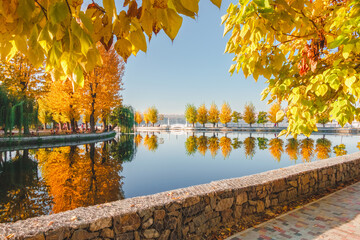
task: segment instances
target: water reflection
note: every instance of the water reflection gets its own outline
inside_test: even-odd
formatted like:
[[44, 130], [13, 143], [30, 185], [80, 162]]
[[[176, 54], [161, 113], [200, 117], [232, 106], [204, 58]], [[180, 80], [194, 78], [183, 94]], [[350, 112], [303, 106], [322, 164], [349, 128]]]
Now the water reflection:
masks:
[[244, 144], [245, 153], [245, 157], [248, 158], [252, 159], [255, 154], [255, 143], [256, 139], [255, 138], [250, 136], [245, 139], [243, 144]]
[[1, 153], [0, 164], [0, 222], [10, 222], [51, 213], [56, 213], [80, 207], [84, 207], [117, 200], [125, 198], [122, 188], [123, 183], [121, 173], [123, 169], [122, 163], [132, 161], [136, 153], [136, 147], [134, 135], [121, 135], [119, 138], [110, 142], [94, 143], [83, 145], [40, 149], [31, 151], [27, 150]]
[[155, 151], [157, 150], [158, 146], [158, 140], [157, 136], [153, 134], [150, 136], [147, 134], [144, 138], [144, 146], [150, 151], [156, 152]]
[[31, 156], [28, 150], [24, 150], [10, 153], [8, 152], [0, 152], [1, 161], [0, 162], [0, 222], [13, 222], [19, 220], [46, 214], [50, 211], [48, 206], [51, 204], [51, 199], [48, 194], [47, 187], [43, 179], [41, 179], [38, 172], [37, 163]]
[[302, 156], [303, 161], [310, 162], [312, 157], [313, 157], [314, 145], [314, 140], [310, 138], [306, 138], [302, 140], [301, 141], [300, 147], [301, 149], [300, 151]]
[[316, 147], [315, 151], [317, 154], [317, 158], [320, 159], [324, 159], [329, 158], [331, 151], [331, 142], [327, 139], [324, 136], [323, 138], [317, 139], [316, 143]]
[[291, 160], [295, 160], [295, 162], [298, 158], [299, 148], [298, 150], [299, 146], [298, 140], [294, 138], [289, 138], [291, 139], [287, 139], [286, 150], [285, 150]]
[[270, 140], [269, 145], [269, 150], [272, 156], [278, 161], [280, 161], [281, 157], [282, 154], [284, 150], [283, 149], [283, 140], [279, 138], [274, 138]]

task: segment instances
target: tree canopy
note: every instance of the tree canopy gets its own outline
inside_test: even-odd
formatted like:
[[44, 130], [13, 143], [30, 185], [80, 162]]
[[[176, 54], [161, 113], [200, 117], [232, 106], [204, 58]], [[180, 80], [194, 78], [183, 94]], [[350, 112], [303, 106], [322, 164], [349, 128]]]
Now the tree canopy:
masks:
[[276, 101], [285, 101], [288, 105], [286, 114], [289, 122], [287, 134], [291, 133], [295, 136], [302, 133], [308, 136], [313, 131], [317, 131], [316, 123], [323, 112], [328, 111], [331, 116], [330, 120], [335, 119], [343, 126], [353, 121], [355, 115], [359, 115], [360, 109], [358, 103], [360, 96], [360, 83], [359, 78], [360, 64], [360, 43], [359, 38], [360, 4], [359, 0], [312, 0], [276, 1], [270, 0], [240, 0], [238, 4], [231, 4], [222, 19], [225, 26], [224, 34], [231, 32], [230, 38], [227, 44], [225, 52], [236, 55], [233, 59], [234, 63], [229, 70], [232, 73], [242, 71], [246, 77], [252, 74], [256, 81], [260, 75], [267, 79], [268, 86], [262, 93], [264, 99], [269, 97], [269, 102]]
[[[96, 65], [101, 65], [101, 58], [95, 44], [101, 42], [107, 50], [113, 45], [118, 54], [126, 61], [131, 54], [136, 55], [140, 50], [146, 53], [147, 49], [146, 35], [150, 41], [153, 33], [157, 35], [162, 29], [170, 39], [174, 40], [182, 24], [182, 15], [195, 18], [199, 11], [198, 0], [177, 0], [165, 1], [157, 0], [153, 1], [145, 0], [139, 4], [134, 0], [125, 0], [120, 6], [116, 6], [115, 0], [103, 0], [101, 6], [94, 2], [85, 6], [81, 0], [60, 0], [56, 1], [38, 0], [0, 0], [0, 19], [2, 23], [0, 27], [0, 59], [11, 59], [18, 51], [25, 55], [36, 68], [46, 62], [46, 69], [51, 72], [55, 79], [70, 79], [77, 85], [83, 85], [84, 79], [84, 73], [93, 70]], [[221, 0], [211, 0], [220, 9]], [[117, 41], [112, 44], [115, 36]]]

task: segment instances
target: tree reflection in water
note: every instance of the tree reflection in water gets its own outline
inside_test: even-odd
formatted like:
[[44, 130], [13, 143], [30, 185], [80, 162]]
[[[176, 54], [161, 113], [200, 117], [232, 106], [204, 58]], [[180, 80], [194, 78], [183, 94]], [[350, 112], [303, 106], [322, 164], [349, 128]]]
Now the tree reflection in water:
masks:
[[283, 140], [278, 138], [274, 138], [270, 140], [269, 145], [269, 150], [272, 156], [279, 162], [280, 162], [281, 156], [284, 150], [283, 149]]
[[225, 136], [224, 136], [220, 138], [220, 143], [219, 143], [223, 157], [224, 157], [224, 159], [229, 157], [230, 153], [232, 149], [231, 144], [232, 144], [231, 139]]
[[312, 157], [313, 157], [314, 145], [314, 140], [310, 138], [306, 138], [301, 141], [301, 146], [300, 144], [302, 159], [303, 161], [310, 162]]
[[[34, 150], [32, 154], [28, 150], [24, 150], [16, 152], [14, 157], [7, 162], [5, 156], [10, 155], [5, 153], [0, 153], [1, 157], [0, 166], [0, 222], [11, 222], [32, 217], [65, 211], [79, 207], [83, 207], [117, 200], [125, 198], [122, 189], [122, 176], [118, 175], [122, 172], [122, 163], [132, 161], [136, 152], [136, 147], [133, 135], [121, 135], [118, 139], [108, 142], [97, 143], [75, 146], [70, 146], [55, 148], [49, 148]], [[37, 173], [39, 168], [41, 174]]]
[[37, 167], [37, 162], [32, 159], [29, 153], [29, 150], [16, 151], [14, 158], [8, 157], [15, 152], [0, 152], [1, 159], [0, 166], [0, 222], [12, 222], [50, 213], [51, 198], [48, 194], [47, 187], [44, 181], [40, 178]]
[[209, 151], [214, 159], [217, 154], [217, 153], [220, 148], [219, 143], [219, 139], [214, 135], [208, 139], [209, 145]]
[[197, 147], [197, 140], [196, 136], [192, 135], [194, 136], [190, 136], [186, 139], [185, 146], [186, 151], [187, 155], [194, 155], [196, 153]]
[[320, 159], [324, 159], [329, 158], [331, 151], [331, 144], [330, 140], [326, 139], [325, 136], [322, 138], [317, 139], [316, 143], [316, 147], [315, 151], [317, 154], [317, 158]]
[[248, 158], [248, 156], [251, 160], [255, 154], [255, 138], [250, 136], [245, 139], [243, 144], [244, 144], [245, 153], [245, 157]]
[[196, 149], [200, 152], [198, 153], [201, 153], [204, 157], [208, 148], [208, 140], [206, 136], [204, 135], [203, 135], [197, 138], [197, 144], [198, 148]]
[[299, 144], [298, 140], [294, 138], [291, 138], [287, 140], [286, 148], [285, 150], [291, 160], [295, 160], [295, 162], [298, 158], [299, 150]]
[[158, 146], [158, 141], [157, 136], [153, 134], [149, 137], [149, 135], [147, 134], [144, 139], [144, 146], [150, 151], [156, 152], [155, 151], [157, 150]]

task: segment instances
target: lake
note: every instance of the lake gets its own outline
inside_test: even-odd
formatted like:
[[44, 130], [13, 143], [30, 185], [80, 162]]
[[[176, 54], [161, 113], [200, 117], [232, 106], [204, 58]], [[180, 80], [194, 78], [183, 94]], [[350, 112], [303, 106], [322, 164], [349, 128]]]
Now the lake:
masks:
[[146, 195], [223, 179], [240, 177], [289, 166], [300, 163], [322, 160], [331, 157], [343, 155], [359, 151], [360, 135], [314, 135], [310, 138], [300, 137], [296, 140], [290, 137], [283, 137], [277, 138], [275, 134], [237, 132], [215, 133], [156, 132], [133, 135], [119, 135], [111, 141], [52, 148], [31, 149], [15, 151], [0, 151], [0, 222], [11, 222], [37, 216], [61, 212], [79, 207], [99, 204], [137, 196]]

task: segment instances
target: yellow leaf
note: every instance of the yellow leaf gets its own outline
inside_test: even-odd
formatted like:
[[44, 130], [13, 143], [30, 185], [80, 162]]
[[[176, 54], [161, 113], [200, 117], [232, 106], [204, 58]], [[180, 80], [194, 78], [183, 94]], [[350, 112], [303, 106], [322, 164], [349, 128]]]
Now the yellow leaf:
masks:
[[221, 5], [221, 0], [212, 0], [210, 1], [220, 9]]
[[[193, 11], [189, 10], [182, 4], [181, 0], [170, 0], [168, 3], [169, 8], [175, 8], [178, 13], [183, 14], [192, 18], [195, 18], [195, 13]], [[192, 0], [188, 0], [186, 1], [190, 1]]]
[[147, 51], [147, 46], [145, 36], [143, 32], [140, 29], [136, 31], [130, 33], [129, 39], [132, 44], [137, 48], [145, 52]]
[[198, 0], [180, 0], [180, 1], [184, 7], [185, 8], [192, 12], [195, 12], [193, 13], [197, 14], [199, 9], [198, 4]]
[[168, 21], [168, 25], [165, 27], [164, 28], [165, 33], [168, 35], [171, 40], [174, 40], [182, 24], [183, 19], [182, 18], [182, 17], [177, 14], [175, 10], [171, 9], [167, 9]]
[[143, 29], [148, 36], [150, 39], [152, 35], [153, 20], [154, 21], [150, 13], [146, 10], [145, 10], [140, 19], [140, 23]]
[[132, 50], [132, 46], [131, 42], [126, 39], [120, 39], [115, 43], [114, 47], [117, 52], [124, 60], [126, 62], [128, 58], [131, 54]]

